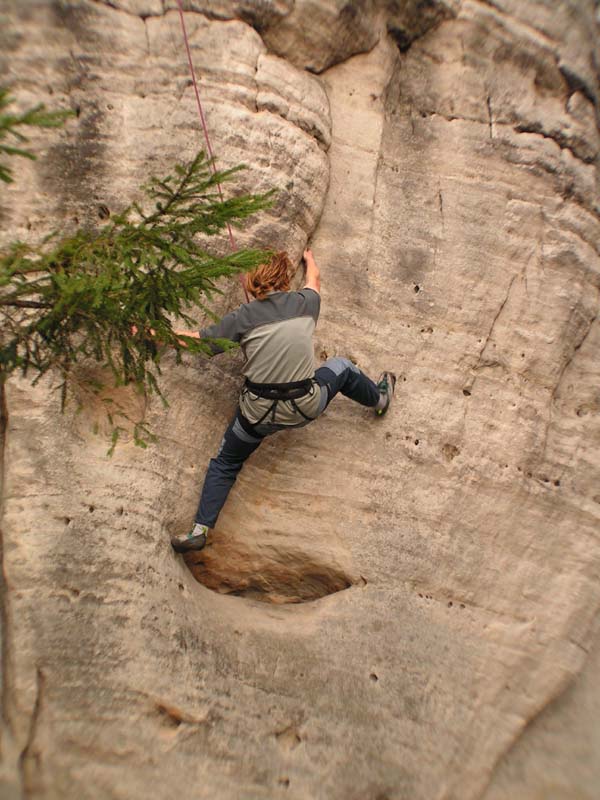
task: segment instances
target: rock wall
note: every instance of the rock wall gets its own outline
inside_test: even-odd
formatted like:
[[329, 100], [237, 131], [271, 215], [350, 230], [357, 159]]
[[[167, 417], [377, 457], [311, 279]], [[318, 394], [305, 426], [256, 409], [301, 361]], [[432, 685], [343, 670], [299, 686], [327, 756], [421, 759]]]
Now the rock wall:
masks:
[[[600, 599], [599, 191], [598, 44], [595, 4], [512, 0], [444, 2], [192, 2], [186, 4], [192, 49], [220, 165], [248, 163], [240, 188], [278, 188], [278, 204], [244, 232], [239, 241], [287, 247], [296, 258], [310, 238], [323, 271], [322, 314], [316, 336], [316, 357], [347, 355], [372, 375], [387, 367], [401, 375], [394, 412], [382, 422], [340, 398], [314, 426], [267, 440], [246, 465], [205, 551], [187, 565], [170, 550], [169, 534], [190, 524], [204, 470], [235, 407], [240, 358], [228, 356], [167, 367], [165, 378], [170, 407], [146, 409], [161, 442], [144, 453], [127, 441], [107, 460], [105, 440], [91, 433], [95, 409], [60, 416], [51, 380], [35, 387], [11, 378], [5, 396], [2, 501], [2, 797], [167, 797], [401, 800], [595, 797], [598, 745], [580, 708], [600, 698], [592, 649]], [[141, 182], [201, 145], [175, 3], [152, 0], [6, 2], [2, 5], [4, 70], [21, 104], [71, 105], [79, 116], [63, 130], [34, 137], [40, 161], [19, 165], [18, 183], [0, 196], [3, 237], [27, 239], [60, 225], [99, 224], [99, 206], [114, 210], [129, 202]], [[234, 284], [221, 299], [221, 312], [242, 300]]]

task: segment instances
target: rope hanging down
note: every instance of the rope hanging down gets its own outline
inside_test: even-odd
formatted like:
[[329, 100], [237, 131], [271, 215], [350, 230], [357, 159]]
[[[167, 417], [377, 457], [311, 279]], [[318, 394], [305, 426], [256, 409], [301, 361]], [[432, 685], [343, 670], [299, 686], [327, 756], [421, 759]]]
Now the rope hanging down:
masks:
[[[213, 174], [217, 173], [214, 153], [211, 144], [207, 125], [200, 97], [199, 89], [197, 84], [185, 22], [183, 10], [182, 0], [177, 0], [178, 8], [184, 41], [193, 85], [200, 119], [204, 134], [208, 154], [210, 158]], [[236, 250], [237, 248], [230, 222], [226, 222], [231, 250]], [[243, 275], [239, 277], [243, 287], [245, 296], [247, 303], [250, 300]], [[217, 181], [217, 186], [220, 199], [224, 200], [221, 184]]]

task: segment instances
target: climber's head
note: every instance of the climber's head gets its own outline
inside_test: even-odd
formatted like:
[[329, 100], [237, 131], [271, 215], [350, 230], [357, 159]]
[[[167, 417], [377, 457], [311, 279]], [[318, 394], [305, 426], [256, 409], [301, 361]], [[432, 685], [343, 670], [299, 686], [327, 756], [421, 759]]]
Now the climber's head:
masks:
[[246, 285], [249, 293], [255, 298], [259, 300], [264, 299], [268, 293], [275, 291], [288, 291], [290, 287], [290, 282], [293, 271], [292, 265], [286, 252], [282, 251], [274, 254], [269, 261], [261, 265], [256, 270], [246, 275]]

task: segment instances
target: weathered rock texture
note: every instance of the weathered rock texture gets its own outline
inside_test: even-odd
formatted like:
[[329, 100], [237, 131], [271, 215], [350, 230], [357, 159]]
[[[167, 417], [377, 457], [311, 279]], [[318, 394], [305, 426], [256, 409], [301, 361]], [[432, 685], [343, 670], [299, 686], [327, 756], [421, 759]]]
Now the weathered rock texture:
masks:
[[[387, 367], [401, 375], [395, 409], [383, 422], [340, 398], [319, 423], [266, 441], [245, 467], [208, 547], [189, 568], [169, 550], [169, 532], [188, 526], [206, 465], [235, 406], [239, 362], [229, 356], [167, 369], [169, 407], [146, 410], [161, 442], [145, 453], [126, 443], [107, 461], [105, 441], [89, 433], [95, 410], [61, 417], [50, 386], [11, 380], [6, 391], [2, 531], [2, 797], [54, 798], [156, 797], [372, 800], [595, 798], [599, 744], [589, 713], [600, 697], [594, 627], [600, 604], [600, 419], [598, 38], [594, 4], [513, 0], [405, 3], [192, 3], [186, 17], [211, 129], [221, 164], [248, 163], [243, 188], [279, 188], [278, 205], [240, 238], [287, 247], [297, 257], [310, 236], [323, 271], [323, 304], [315, 355], [349, 355], [372, 375]], [[1, 200], [5, 238], [33, 236], [62, 224], [97, 223], [98, 206], [122, 207], [146, 176], [195, 151], [199, 136], [176, 10], [154, 0], [5, 3], [5, 70], [21, 103], [72, 104], [80, 116], [61, 132], [35, 137], [43, 157], [19, 168], [19, 182]], [[221, 310], [241, 300], [235, 287], [224, 297]]]

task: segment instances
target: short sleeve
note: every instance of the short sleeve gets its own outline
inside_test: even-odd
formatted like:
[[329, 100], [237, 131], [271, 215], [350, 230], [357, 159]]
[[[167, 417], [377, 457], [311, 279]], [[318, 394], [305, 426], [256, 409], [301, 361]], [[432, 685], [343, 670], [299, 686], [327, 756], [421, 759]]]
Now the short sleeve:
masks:
[[315, 322], [318, 320], [320, 309], [321, 298], [319, 293], [313, 289], [308, 287], [306, 287], [298, 292], [304, 299], [308, 313], [314, 318]]

